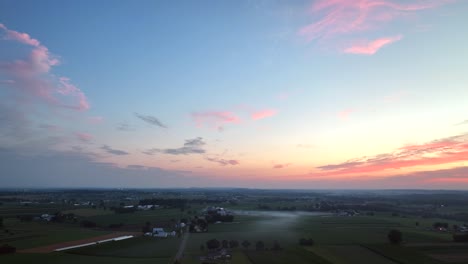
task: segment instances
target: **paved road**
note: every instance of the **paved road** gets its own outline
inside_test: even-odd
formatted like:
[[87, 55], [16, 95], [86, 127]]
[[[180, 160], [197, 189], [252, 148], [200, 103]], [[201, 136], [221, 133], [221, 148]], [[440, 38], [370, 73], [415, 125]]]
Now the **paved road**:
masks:
[[186, 231], [185, 233], [184, 231], [183, 237], [181, 242], [177, 253], [175, 257], [175, 260], [180, 260], [182, 257], [188, 240], [190, 233]]

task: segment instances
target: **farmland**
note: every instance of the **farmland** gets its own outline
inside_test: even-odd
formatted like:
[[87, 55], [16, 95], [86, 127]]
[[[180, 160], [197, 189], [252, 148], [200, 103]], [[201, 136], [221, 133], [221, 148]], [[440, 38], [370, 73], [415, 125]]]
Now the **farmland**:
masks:
[[[201, 259], [210, 254], [207, 242], [212, 240], [232, 242], [233, 246], [227, 246], [232, 258], [225, 261], [235, 264], [290, 263], [345, 264], [362, 263], [362, 259], [378, 264], [419, 264], [468, 263], [467, 257], [468, 245], [464, 243], [453, 243], [451, 227], [463, 225], [467, 222], [459, 218], [464, 204], [456, 201], [457, 209], [447, 216], [449, 210], [442, 208], [440, 215], [429, 194], [424, 205], [418, 203], [410, 204], [416, 213], [407, 212], [408, 205], [398, 205], [400, 196], [378, 197], [392, 209], [378, 210], [364, 210], [361, 200], [370, 199], [360, 195], [352, 205], [342, 203], [343, 197], [318, 193], [290, 193], [238, 191], [220, 192], [202, 190], [196, 191], [149, 192], [137, 191], [91, 192], [86, 201], [75, 198], [83, 196], [65, 192], [59, 194], [61, 198], [75, 199], [71, 203], [59, 201], [26, 205], [17, 201], [11, 193], [0, 207], [3, 223], [0, 235], [0, 244], [9, 244], [17, 249], [17, 253], [0, 256], [2, 263], [28, 263], [33, 260], [43, 263], [173, 263], [186, 229], [180, 229], [175, 237], [159, 238], [142, 236], [145, 226], [165, 228], [170, 231], [176, 223], [200, 217], [204, 208], [211, 206], [223, 206], [233, 211], [234, 220], [208, 224], [207, 232], [191, 233], [178, 263], [202, 263]], [[25, 253], [35, 248], [71, 243], [75, 241], [92, 241], [104, 236], [112, 237], [113, 234], [134, 234], [136, 238], [120, 241], [114, 241], [60, 252], [40, 253]], [[187, 200], [182, 204], [161, 206], [150, 210], [139, 210], [121, 213], [116, 208], [130, 208], [142, 201], [166, 201], [174, 198]], [[402, 242], [397, 245], [390, 244], [387, 235], [392, 228], [402, 233]], [[432, 225], [441, 221], [449, 227], [448, 231], [435, 230]], [[313, 240], [312, 245], [300, 245], [299, 241], [304, 238]], [[55, 194], [40, 194], [41, 199], [54, 199]], [[54, 215], [51, 221], [40, 218], [44, 214]], [[321, 204], [325, 204], [333, 209], [315, 209]], [[249, 241], [249, 246], [242, 245], [243, 241]]]

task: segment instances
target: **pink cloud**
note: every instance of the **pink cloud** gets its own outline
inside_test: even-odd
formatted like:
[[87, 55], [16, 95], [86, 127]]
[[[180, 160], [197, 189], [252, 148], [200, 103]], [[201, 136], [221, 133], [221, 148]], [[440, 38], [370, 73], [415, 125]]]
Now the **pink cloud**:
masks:
[[310, 12], [313, 17], [323, 17], [317, 21], [301, 28], [298, 32], [298, 34], [305, 37], [308, 41], [337, 35], [354, 33], [368, 30], [374, 28], [378, 24], [389, 22], [407, 13], [436, 7], [449, 1], [427, 1], [423, 4], [399, 4], [392, 1], [372, 0], [321, 0], [313, 2]]
[[[376, 31], [396, 20], [416, 13], [420, 11], [434, 8], [453, 1], [449, 0], [418, 1], [410, 0], [401, 4], [394, 0], [320, 0], [314, 1], [308, 12], [309, 16], [315, 21], [298, 29], [297, 34], [308, 42], [316, 40], [329, 40], [332, 38], [353, 38], [357, 34], [372, 31]], [[375, 40], [358, 46], [345, 49], [347, 53], [364, 54], [373, 54], [381, 47], [402, 38], [395, 39], [388, 39], [384, 38]], [[338, 43], [336, 39], [332, 43]]]
[[396, 170], [420, 166], [430, 166], [447, 164], [459, 162], [468, 161], [468, 146], [467, 142], [468, 134], [464, 134], [459, 136], [429, 142], [425, 144], [405, 146], [392, 153], [388, 153], [370, 157], [361, 158], [338, 164], [333, 164], [316, 167], [323, 172], [311, 173], [319, 177], [325, 176], [329, 177], [352, 174], [362, 174], [380, 172], [388, 170]]
[[394, 36], [396, 37], [391, 37], [381, 38], [371, 41], [367, 43], [363, 43], [357, 44], [345, 49], [344, 51], [345, 53], [356, 54], [371, 55], [375, 54], [378, 50], [387, 45], [393, 43], [402, 39], [402, 36]]
[[224, 131], [224, 125], [232, 123], [236, 124], [241, 122], [240, 118], [232, 112], [226, 111], [208, 111], [206, 112], [198, 112], [192, 113], [192, 117], [197, 127], [203, 127], [205, 126], [218, 129], [220, 131]]
[[241, 163], [237, 160], [229, 159], [216, 158], [212, 158], [206, 157], [205, 159], [209, 161], [217, 163], [222, 166], [230, 165], [235, 166], [233, 165], [238, 165]]
[[352, 109], [347, 109], [339, 112], [338, 113], [338, 118], [343, 119], [341, 120], [346, 120], [348, 119], [350, 114], [356, 111]]
[[4, 39], [12, 40], [25, 44], [33, 46], [38, 47], [40, 46], [40, 42], [38, 40], [31, 38], [28, 34], [10, 30], [3, 24], [0, 24], [0, 29], [2, 29], [6, 31], [6, 35], [5, 35]]
[[281, 184], [294, 183], [298, 186], [312, 186], [322, 188], [342, 188], [358, 188], [387, 189], [404, 188], [402, 189], [415, 188], [419, 189], [423, 188], [436, 189], [446, 188], [459, 190], [468, 188], [468, 167], [456, 167], [452, 168], [439, 170], [430, 170], [407, 173], [402, 173], [394, 174], [383, 177], [377, 177], [374, 175], [364, 175], [357, 177], [353, 176], [331, 177], [326, 178], [320, 177], [314, 177], [310, 175], [291, 175], [281, 178]]
[[76, 133], [75, 134], [76, 138], [83, 142], [90, 142], [93, 138], [93, 136], [91, 134], [78, 132]]
[[278, 112], [277, 110], [271, 109], [266, 109], [264, 110], [258, 111], [251, 114], [252, 121], [253, 120], [258, 120], [263, 119], [269, 117], [271, 117], [277, 114]]
[[285, 168], [291, 165], [289, 164], [291, 163], [287, 163], [285, 164], [277, 164], [272, 167], [275, 169], [280, 169]]
[[37, 40], [31, 37], [27, 34], [11, 30], [4, 25], [0, 23], [0, 30], [5, 32], [4, 40], [9, 40], [28, 45], [32, 47], [28, 56], [24, 59], [20, 59], [6, 62], [0, 60], [0, 73], [6, 76], [10, 81], [10, 87], [14, 88], [19, 94], [30, 99], [36, 99], [52, 106], [61, 107], [82, 111], [90, 108], [89, 102], [83, 92], [76, 86], [72, 84], [69, 78], [57, 76], [51, 73], [51, 68], [60, 64], [59, 59], [51, 55], [48, 49]]

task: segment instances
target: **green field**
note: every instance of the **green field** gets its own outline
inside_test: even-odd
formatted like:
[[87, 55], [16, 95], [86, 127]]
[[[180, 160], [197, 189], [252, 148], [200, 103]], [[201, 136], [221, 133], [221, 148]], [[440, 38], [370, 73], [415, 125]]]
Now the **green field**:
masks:
[[63, 211], [64, 214], [68, 214], [71, 213], [77, 215], [75, 216], [84, 217], [88, 217], [102, 215], [109, 215], [114, 213], [110, 210], [97, 209], [85, 208], [81, 208], [79, 209], [75, 209]]
[[180, 242], [180, 239], [176, 238], [165, 238], [140, 237], [114, 242], [110, 242], [94, 246], [85, 247], [67, 251], [67, 253], [80, 255], [99, 256], [130, 258], [162, 258], [169, 259], [173, 257]]
[[9, 232], [8, 234], [4, 229], [4, 232], [0, 232], [0, 244], [10, 244], [20, 250], [48, 245], [63, 242], [82, 239], [104, 235], [110, 233], [109, 231], [102, 231], [82, 228], [78, 226], [69, 224], [59, 224], [39, 222], [21, 222], [15, 219], [9, 219], [5, 222]]
[[[460, 254], [468, 249], [464, 247], [440, 247], [452, 241], [451, 234], [442, 232], [436, 232], [429, 229], [437, 219], [410, 217], [395, 217], [388, 213], [383, 213], [370, 216], [339, 217], [331, 215], [281, 214], [257, 213], [236, 215], [234, 222], [209, 225], [207, 233], [195, 233], [190, 235], [181, 263], [200, 263], [200, 257], [207, 253], [206, 248], [203, 252], [199, 245], [204, 245], [208, 239], [247, 241], [252, 242], [248, 250], [241, 247], [233, 249], [233, 257], [230, 263], [237, 264], [289, 263], [334, 264], [360, 264], [364, 260], [377, 264], [443, 264], [442, 260], [431, 257], [431, 254]], [[105, 243], [100, 245], [85, 247], [62, 253], [36, 254], [18, 254], [0, 257], [1, 263], [27, 263], [32, 260], [48, 263], [130, 263], [172, 263], [181, 240], [180, 238], [159, 239], [155, 238], [141, 237], [122, 241]], [[32, 222], [24, 223], [9, 217], [5, 222], [15, 235], [1, 234], [0, 240], [22, 249], [101, 235], [108, 232], [81, 228], [77, 225], [68, 224], [52, 224]], [[122, 223], [129, 225], [141, 226], [147, 221], [157, 223], [188, 216], [178, 209], [162, 209], [126, 214], [108, 214], [109, 211], [92, 209], [77, 209], [70, 211], [84, 219], [93, 220], [103, 227], [112, 223]], [[399, 246], [389, 245], [387, 235], [390, 229], [400, 229], [403, 234], [403, 244]], [[299, 246], [298, 240], [303, 237], [315, 240], [315, 245], [310, 247]], [[264, 241], [265, 250], [257, 251], [254, 244], [258, 241]], [[273, 242], [277, 240], [283, 250], [272, 251]], [[449, 220], [450, 225], [459, 223]]]
[[110, 257], [92, 256], [76, 255], [64, 253], [51, 253], [49, 254], [20, 254], [0, 256], [0, 261], [3, 263], [13, 264], [32, 263], [62, 264], [80, 264], [84, 263], [91, 264], [127, 264], [132, 263], [139, 264], [166, 264], [171, 263], [172, 259], [138, 258], [126, 258]]

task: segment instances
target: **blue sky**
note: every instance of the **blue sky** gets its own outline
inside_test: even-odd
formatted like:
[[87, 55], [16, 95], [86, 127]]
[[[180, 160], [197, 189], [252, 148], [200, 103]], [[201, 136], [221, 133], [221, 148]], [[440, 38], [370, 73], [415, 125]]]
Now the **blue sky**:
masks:
[[[34, 170], [15, 169], [20, 164], [9, 164], [2, 174], [9, 186], [18, 186], [30, 182], [30, 186], [93, 186], [101, 184], [92, 180], [92, 175], [112, 170], [108, 177], [121, 173], [118, 186], [214, 186], [360, 188], [468, 188], [468, 171], [467, 124], [468, 79], [464, 69], [468, 68], [467, 36], [463, 26], [468, 24], [466, 1], [323, 0], [319, 1], [66, 1], [3, 1], [0, 5], [0, 93], [2, 111], [0, 133], [0, 148], [10, 159], [35, 164]], [[44, 160], [59, 157], [65, 163], [84, 169], [90, 178], [79, 183], [69, 180], [82, 174], [63, 178], [67, 166], [55, 171], [55, 176], [42, 177], [52, 171]], [[135, 184], [134, 175], [145, 174], [145, 182]], [[329, 165], [340, 165], [329, 171]]]

